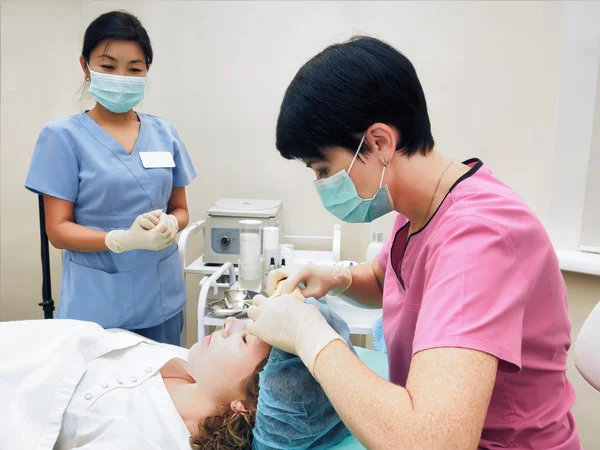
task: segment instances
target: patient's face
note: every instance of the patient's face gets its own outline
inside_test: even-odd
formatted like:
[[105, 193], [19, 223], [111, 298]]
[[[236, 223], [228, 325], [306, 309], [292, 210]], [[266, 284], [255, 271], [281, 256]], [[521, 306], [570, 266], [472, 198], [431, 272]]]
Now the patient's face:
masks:
[[257, 365], [268, 356], [271, 347], [263, 341], [251, 335], [246, 334], [246, 323], [235, 319], [228, 319], [223, 330], [219, 330], [206, 337], [203, 341], [194, 344], [189, 350], [188, 361], [193, 376], [197, 382], [211, 384], [217, 389], [229, 390], [237, 387], [248, 377], [253, 373]]

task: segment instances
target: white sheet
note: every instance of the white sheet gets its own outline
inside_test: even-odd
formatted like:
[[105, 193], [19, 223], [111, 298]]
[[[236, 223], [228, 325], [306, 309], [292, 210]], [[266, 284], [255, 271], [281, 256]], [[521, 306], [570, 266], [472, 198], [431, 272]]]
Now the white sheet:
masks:
[[[78, 385], [86, 373], [86, 367], [93, 367], [90, 363], [114, 350], [131, 348], [147, 340], [130, 332], [108, 331], [93, 323], [65, 320], [38, 320], [0, 323], [0, 449], [39, 450], [52, 450], [58, 438], [63, 417]], [[76, 424], [78, 446], [85, 449], [106, 448], [116, 449], [129, 448], [124, 442], [118, 443], [115, 435], [106, 431], [101, 424], [92, 431], [93, 422]], [[153, 382], [146, 386], [155, 390], [155, 400], [171, 407], [165, 409], [170, 419], [175, 421], [174, 433], [184, 437], [186, 430], [172, 403], [168, 405], [168, 394], [156, 390], [164, 385]], [[141, 442], [137, 434], [134, 448], [154, 448], [158, 443]], [[116, 432], [124, 432], [124, 421], [120, 427], [110, 428]], [[190, 448], [184, 444], [180, 445], [170, 445], [169, 448]], [[82, 409], [86, 414], [94, 412], [92, 407]], [[164, 360], [166, 355], [158, 355]]]

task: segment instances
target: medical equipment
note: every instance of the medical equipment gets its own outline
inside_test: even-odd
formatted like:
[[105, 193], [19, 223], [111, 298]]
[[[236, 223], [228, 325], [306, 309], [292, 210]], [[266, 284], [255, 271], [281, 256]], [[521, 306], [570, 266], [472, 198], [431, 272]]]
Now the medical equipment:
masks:
[[[206, 326], [223, 326], [225, 317], [216, 317], [205, 309], [207, 305], [217, 299], [223, 299], [225, 290], [232, 288], [235, 283], [235, 268], [230, 262], [218, 268], [211, 267], [214, 273], [201, 281], [201, 287], [197, 305], [198, 341], [202, 340], [206, 336]], [[329, 308], [341, 317], [348, 324], [351, 334], [364, 336], [372, 334], [373, 323], [382, 316], [382, 309], [367, 308], [343, 294], [336, 297], [328, 295], [321, 299]], [[248, 322], [251, 321], [243, 313], [241, 320]], [[207, 271], [207, 267], [203, 267], [199, 270]], [[225, 278], [228, 282], [222, 282]]]
[[240, 318], [247, 317], [247, 311], [249, 304], [239, 308], [230, 308], [223, 298], [222, 300], [214, 301], [208, 304], [206, 309], [215, 317], [219, 319], [225, 319], [231, 317]]
[[262, 284], [262, 274], [261, 229], [261, 221], [255, 220], [243, 220], [239, 222], [240, 226], [240, 233], [239, 237], [240, 241], [239, 260], [238, 264], [239, 274], [239, 278], [238, 283], [240, 288], [256, 292], [261, 292]]
[[268, 272], [277, 268], [278, 261], [280, 261], [279, 256], [279, 228], [275, 227], [263, 227], [263, 259], [264, 267], [263, 286], [266, 282], [266, 279]]
[[230, 289], [225, 292], [224, 299], [226, 300], [227, 304], [230, 309], [242, 309], [246, 307], [251, 300], [251, 298], [248, 291], [243, 289]]
[[[221, 301], [224, 297], [224, 291], [221, 295], [219, 291], [221, 291], [225, 285], [225, 289], [236, 289], [236, 277], [234, 265], [230, 262], [227, 262], [215, 270], [209, 277], [205, 278], [201, 281], [201, 287], [198, 299], [198, 311], [197, 315], [198, 321], [198, 342], [205, 338], [205, 326], [223, 326], [225, 317], [216, 317], [209, 311], [207, 314], [206, 309], [208, 305], [207, 299], [210, 293], [216, 297], [220, 297]], [[228, 274], [227, 283], [221, 283], [219, 282], [225, 274]], [[217, 306], [215, 303], [211, 302], [211, 305]], [[251, 321], [245, 317], [244, 321]], [[216, 314], [223, 313], [225, 311], [220, 311]], [[216, 309], [226, 309], [224, 308], [213, 308]]]
[[222, 318], [233, 317], [240, 318], [246, 316], [247, 309], [251, 304], [251, 297], [248, 291], [241, 289], [228, 289], [217, 299], [207, 303], [206, 309], [216, 318]]
[[261, 221], [263, 227], [278, 227], [283, 235], [283, 219], [282, 202], [278, 200], [250, 199], [222, 199], [217, 201], [213, 207], [208, 210], [205, 229], [204, 264], [218, 265], [228, 262], [238, 264], [240, 249], [240, 226], [239, 221], [248, 219]]
[[[200, 340], [204, 338], [208, 326], [222, 326], [225, 318], [219, 318], [206, 311], [206, 306], [213, 301], [223, 299], [225, 291], [232, 288], [236, 281], [236, 275], [238, 268], [232, 263], [217, 266], [205, 263], [205, 256], [201, 255], [195, 259], [191, 259], [191, 252], [200, 232], [204, 230], [206, 221], [196, 221], [181, 232], [179, 238], [179, 247], [185, 278], [189, 281], [189, 275], [202, 275], [197, 303], [198, 336]], [[326, 296], [322, 299], [331, 309], [340, 315], [349, 326], [352, 335], [371, 335], [373, 323], [381, 316], [383, 310], [367, 308], [341, 294], [337, 297]], [[329, 236], [282, 236], [283, 240], [295, 243], [299, 246], [313, 248], [314, 243], [331, 242], [330, 250], [306, 250], [294, 249], [291, 262], [303, 260], [316, 263], [327, 260], [336, 262], [344, 266], [357, 265], [352, 261], [346, 261], [340, 262], [341, 232], [340, 224], [335, 224], [333, 228], [333, 234]], [[243, 318], [244, 322], [251, 319]]]
[[279, 262], [278, 267], [289, 264], [293, 261], [294, 246], [291, 244], [281, 244], [280, 247], [280, 258], [281, 258]]

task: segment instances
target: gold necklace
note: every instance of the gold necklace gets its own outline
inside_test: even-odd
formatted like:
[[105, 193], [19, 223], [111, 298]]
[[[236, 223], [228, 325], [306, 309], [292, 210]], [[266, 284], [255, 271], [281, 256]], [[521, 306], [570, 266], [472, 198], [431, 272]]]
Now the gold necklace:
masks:
[[417, 231], [421, 230], [425, 224], [425, 222], [427, 219], [429, 214], [435, 198], [439, 187], [442, 180], [445, 174], [448, 169], [453, 163], [451, 160], [442, 173], [439, 179], [435, 189], [429, 205], [427, 211], [423, 220], [418, 230]]
[[176, 378], [185, 380], [191, 383], [191, 384], [195, 384], [197, 382], [190, 377], [180, 376], [167, 376], [161, 375], [163, 379], [172, 378]]

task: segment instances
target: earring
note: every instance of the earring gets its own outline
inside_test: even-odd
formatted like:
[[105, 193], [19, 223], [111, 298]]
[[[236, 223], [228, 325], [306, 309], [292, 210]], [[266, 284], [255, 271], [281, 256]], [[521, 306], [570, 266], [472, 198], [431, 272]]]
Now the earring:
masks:
[[381, 161], [383, 165], [383, 166], [387, 168], [390, 164], [391, 163], [387, 161], [383, 158], [382, 157]]
[[90, 78], [88, 77], [86, 77], [85, 80], [86, 82], [90, 82]]

